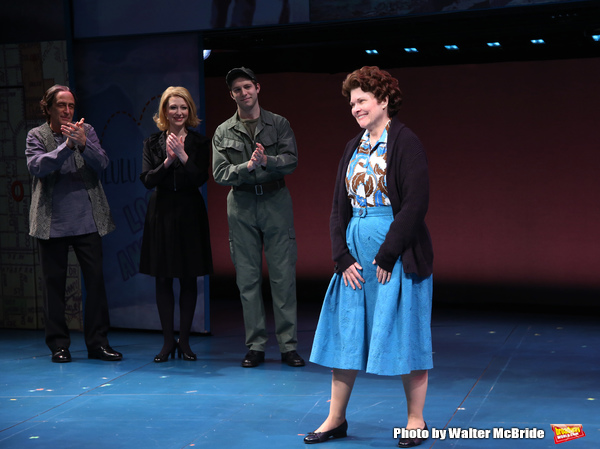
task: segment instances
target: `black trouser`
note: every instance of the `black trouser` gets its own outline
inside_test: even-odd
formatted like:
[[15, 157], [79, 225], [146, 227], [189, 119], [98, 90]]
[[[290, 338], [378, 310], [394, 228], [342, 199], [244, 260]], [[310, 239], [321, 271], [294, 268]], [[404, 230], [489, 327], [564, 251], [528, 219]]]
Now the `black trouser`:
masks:
[[86, 297], [84, 303], [84, 335], [87, 348], [91, 350], [108, 345], [107, 333], [110, 325], [108, 308], [103, 271], [103, 255], [101, 238], [97, 232], [83, 235], [57, 238], [51, 238], [47, 240], [38, 239], [42, 272], [44, 296], [44, 310], [46, 343], [52, 352], [56, 351], [59, 347], [70, 348], [70, 336], [65, 316], [67, 267], [69, 246], [73, 248], [81, 269], [86, 289]]

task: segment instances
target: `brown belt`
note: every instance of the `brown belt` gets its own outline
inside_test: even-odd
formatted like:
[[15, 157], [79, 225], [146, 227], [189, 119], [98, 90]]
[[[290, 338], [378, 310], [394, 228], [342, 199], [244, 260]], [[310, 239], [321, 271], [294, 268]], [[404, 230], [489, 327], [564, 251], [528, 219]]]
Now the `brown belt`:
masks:
[[244, 184], [237, 186], [233, 186], [233, 191], [240, 191], [253, 193], [257, 195], [261, 195], [279, 190], [285, 186], [285, 182], [284, 179], [274, 181], [261, 184], [251, 185], [253, 184]]

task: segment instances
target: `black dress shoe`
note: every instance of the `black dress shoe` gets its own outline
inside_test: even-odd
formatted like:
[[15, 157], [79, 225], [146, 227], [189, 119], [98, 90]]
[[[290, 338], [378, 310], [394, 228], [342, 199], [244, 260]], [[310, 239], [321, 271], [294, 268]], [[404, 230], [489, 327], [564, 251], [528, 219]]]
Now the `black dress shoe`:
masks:
[[294, 367], [298, 367], [305, 366], [305, 362], [299, 354], [294, 350], [287, 352], [281, 354], [281, 356], [282, 362], [286, 363], [290, 366]]
[[52, 362], [57, 363], [64, 363], [71, 362], [72, 359], [69, 350], [66, 348], [61, 347], [52, 353], [52, 359], [51, 357]]
[[184, 351], [178, 350], [178, 357], [181, 358], [183, 357], [183, 360], [188, 361], [196, 361], [197, 359], [197, 355], [194, 353], [188, 353]]
[[173, 344], [173, 349], [168, 352], [162, 353], [162, 352], [158, 354], [154, 357], [154, 362], [157, 363], [163, 363], [168, 361], [170, 355], [172, 360], [173, 359], [174, 359], [176, 351], [179, 350], [178, 343], [174, 341]]
[[249, 350], [245, 356], [241, 364], [242, 367], [257, 367], [260, 363], [264, 362], [265, 357], [265, 353], [262, 351]]
[[[399, 438], [398, 443], [398, 447], [403, 448], [408, 448], [420, 445], [421, 444], [426, 440], [429, 438]], [[428, 430], [427, 425], [425, 422], [425, 427], [421, 430]]]
[[181, 348], [180, 342], [178, 339], [177, 344], [177, 348], [178, 358], [182, 358], [183, 355], [183, 360], [188, 361], [196, 361], [197, 359], [197, 355], [190, 350], [190, 352], [187, 352]]
[[323, 432], [309, 432], [304, 439], [305, 444], [312, 444], [321, 443], [326, 441], [330, 438], [342, 438], [347, 436], [348, 422], [345, 420], [341, 425], [329, 431]]
[[93, 350], [88, 350], [88, 359], [99, 359], [105, 361], [117, 361], [122, 360], [123, 356], [122, 354], [116, 351], [107, 345], [108, 346], [101, 346]]

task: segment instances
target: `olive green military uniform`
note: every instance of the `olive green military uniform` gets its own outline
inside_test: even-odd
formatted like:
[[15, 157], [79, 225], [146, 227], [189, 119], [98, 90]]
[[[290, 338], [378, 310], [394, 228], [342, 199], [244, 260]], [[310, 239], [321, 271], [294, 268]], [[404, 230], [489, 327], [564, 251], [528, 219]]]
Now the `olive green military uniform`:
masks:
[[[295, 271], [297, 255], [291, 196], [285, 184], [284, 176], [293, 172], [297, 165], [297, 151], [295, 137], [288, 121], [283, 117], [261, 109], [260, 118], [252, 124], [244, 124], [237, 113], [218, 127], [213, 138], [213, 169], [215, 182], [232, 187], [227, 199], [230, 252], [236, 271], [236, 280], [240, 293], [243, 308], [247, 348], [257, 351], [265, 351], [267, 336], [264, 304], [261, 291], [262, 277], [262, 253], [264, 249], [269, 274], [273, 303], [277, 339], [281, 353], [296, 350], [297, 340], [296, 288]], [[249, 172], [247, 166], [257, 143], [264, 145], [267, 164]]]

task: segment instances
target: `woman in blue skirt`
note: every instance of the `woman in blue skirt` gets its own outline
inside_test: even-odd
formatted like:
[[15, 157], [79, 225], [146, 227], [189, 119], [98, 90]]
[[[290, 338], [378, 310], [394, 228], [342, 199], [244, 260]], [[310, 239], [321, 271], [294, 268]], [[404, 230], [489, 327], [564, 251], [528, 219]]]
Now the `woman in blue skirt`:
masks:
[[[343, 95], [349, 100], [353, 115], [363, 131], [348, 143], [339, 165], [330, 220], [330, 230], [335, 272], [326, 294], [314, 340], [310, 361], [333, 369], [330, 410], [325, 422], [303, 439], [307, 444], [324, 442], [331, 438], [346, 437], [348, 426], [345, 415], [358, 370], [381, 375], [401, 375], [407, 400], [408, 420], [405, 429], [427, 429], [423, 414], [429, 371], [432, 367], [431, 328], [432, 280], [433, 253], [431, 239], [424, 220], [428, 208], [429, 186], [427, 158], [419, 140], [413, 132], [398, 120], [397, 114], [402, 102], [402, 94], [394, 77], [376, 67], [364, 67], [348, 75], [342, 86]], [[399, 438], [398, 447], [412, 447], [422, 443], [425, 438]]]

